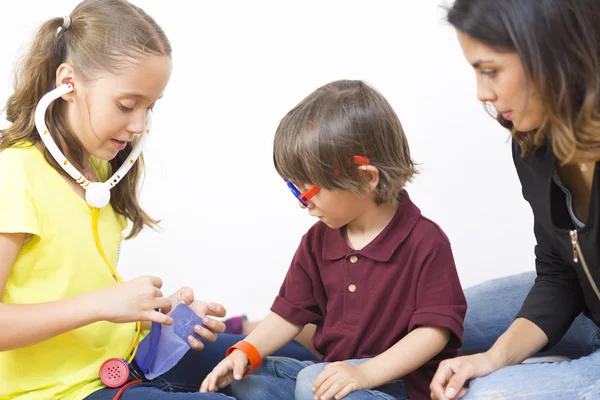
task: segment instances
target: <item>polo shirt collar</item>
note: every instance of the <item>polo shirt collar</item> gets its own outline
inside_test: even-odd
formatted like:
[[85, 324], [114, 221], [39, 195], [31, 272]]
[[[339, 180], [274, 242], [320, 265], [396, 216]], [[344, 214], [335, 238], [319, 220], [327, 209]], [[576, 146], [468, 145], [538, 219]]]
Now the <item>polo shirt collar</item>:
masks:
[[365, 247], [358, 251], [351, 248], [347, 243], [344, 237], [342, 229], [326, 229], [323, 242], [322, 258], [326, 260], [334, 260], [341, 259], [350, 254], [358, 254], [380, 262], [388, 262], [392, 256], [408, 236], [422, 214], [420, 210], [412, 201], [405, 189], [399, 194], [399, 206], [393, 218], [379, 235]]

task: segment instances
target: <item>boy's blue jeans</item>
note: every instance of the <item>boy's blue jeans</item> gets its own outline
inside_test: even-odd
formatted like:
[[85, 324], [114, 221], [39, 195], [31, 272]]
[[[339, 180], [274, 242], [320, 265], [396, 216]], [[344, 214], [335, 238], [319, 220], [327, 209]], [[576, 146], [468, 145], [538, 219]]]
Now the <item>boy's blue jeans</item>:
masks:
[[[471, 382], [466, 400], [493, 398], [498, 399], [600, 399], [600, 329], [589, 319], [580, 315], [560, 342], [553, 349], [538, 355], [559, 355], [567, 357], [575, 361], [550, 364], [526, 364], [507, 367], [486, 377], [476, 379]], [[468, 306], [465, 323], [464, 344], [460, 351], [463, 355], [487, 351], [513, 321], [535, 279], [535, 273], [526, 273], [489, 281], [465, 290]], [[204, 378], [223, 357], [227, 348], [240, 340], [242, 336], [222, 334], [216, 343], [205, 343], [206, 347], [202, 352], [190, 351], [174, 369], [152, 382], [127, 389], [123, 395], [122, 400], [148, 399], [153, 400], [219, 400], [228, 398], [221, 394], [197, 394], [198, 388]], [[314, 363], [297, 363], [293, 360], [317, 360], [316, 355], [294, 341], [273, 356], [292, 358], [291, 362], [278, 366], [278, 373], [296, 369], [293, 382], [295, 395], [295, 378], [301, 369]], [[103, 389], [89, 396], [86, 400], [112, 400], [117, 390], [113, 389]], [[380, 399], [393, 399], [394, 394], [381, 393]], [[283, 388], [283, 379], [276, 378], [279, 386], [272, 389]], [[253, 373], [233, 386], [240, 384], [253, 377]], [[292, 399], [295, 397], [267, 397], [271, 399]], [[278, 358], [282, 363], [285, 358]], [[397, 396], [404, 395], [398, 391]]]
[[[544, 399], [548, 400], [569, 399], [600, 399], [600, 330], [590, 319], [580, 315], [559, 343], [551, 349], [536, 356], [560, 355], [574, 360], [569, 362], [553, 363], [523, 364], [507, 367], [487, 376], [471, 381], [465, 400], [484, 399]], [[535, 273], [531, 272], [489, 281], [465, 290], [468, 305], [464, 333], [464, 345], [460, 350], [461, 356], [487, 351], [512, 323], [535, 279]], [[251, 375], [232, 385], [235, 394], [240, 400], [251, 399], [294, 399], [289, 393], [294, 393], [297, 399], [312, 399], [312, 383], [322, 368], [312, 366], [314, 373], [299, 374], [300, 370], [313, 363], [299, 363], [293, 360], [275, 358], [262, 367], [261, 377]], [[367, 392], [364, 397], [346, 397], [351, 400], [355, 398], [405, 399], [406, 393], [383, 394], [376, 398]], [[245, 397], [244, 390], [256, 396]], [[357, 392], [355, 396], [361, 396], [362, 392]]]
[[[124, 391], [121, 400], [223, 400], [232, 398], [219, 393], [198, 393], [199, 388], [203, 380], [224, 357], [227, 349], [244, 337], [242, 335], [220, 334], [215, 343], [206, 342], [203, 352], [190, 350], [175, 367], [163, 375], [149, 382], [134, 385]], [[318, 360], [317, 356], [305, 347], [296, 342], [292, 342], [274, 354], [281, 356], [291, 357], [300, 360]], [[112, 400], [119, 389], [111, 389], [105, 388], [90, 395], [84, 400]]]
[[[312, 390], [313, 384], [319, 375], [329, 363], [316, 363], [312, 361], [300, 361], [286, 357], [266, 357], [261, 368], [239, 381], [234, 382], [231, 386], [233, 396], [238, 400], [269, 400], [280, 399], [313, 400], [315, 394]], [[344, 398], [348, 400], [407, 400], [408, 396], [403, 382], [399, 380], [372, 390], [355, 391]], [[344, 362], [354, 365], [359, 365], [369, 359], [360, 360], [348, 360]]]

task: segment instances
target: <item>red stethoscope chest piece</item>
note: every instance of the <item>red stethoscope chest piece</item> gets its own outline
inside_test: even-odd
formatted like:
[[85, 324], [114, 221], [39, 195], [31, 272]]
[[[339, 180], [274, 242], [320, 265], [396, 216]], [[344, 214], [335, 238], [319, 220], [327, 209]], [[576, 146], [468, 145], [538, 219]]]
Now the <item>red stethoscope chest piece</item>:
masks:
[[110, 388], [117, 388], [122, 386], [128, 381], [129, 377], [129, 366], [123, 359], [119, 358], [110, 358], [103, 363], [100, 368], [100, 378], [104, 385]]

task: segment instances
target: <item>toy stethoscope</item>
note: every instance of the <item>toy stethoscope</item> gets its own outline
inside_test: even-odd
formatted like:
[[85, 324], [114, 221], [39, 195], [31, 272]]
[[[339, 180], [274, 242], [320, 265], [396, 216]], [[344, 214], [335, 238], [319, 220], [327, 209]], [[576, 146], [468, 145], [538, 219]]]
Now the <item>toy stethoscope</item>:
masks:
[[[56, 161], [68, 175], [72, 177], [85, 191], [85, 200], [92, 209], [92, 226], [96, 246], [102, 258], [110, 270], [114, 278], [118, 282], [122, 284], [123, 280], [109, 261], [104, 252], [99, 238], [98, 225], [100, 210], [110, 202], [110, 190], [117, 185], [132, 167], [140, 155], [148, 139], [151, 127], [151, 113], [147, 111], [146, 124], [144, 131], [139, 135], [139, 139], [123, 165], [114, 173], [110, 179], [104, 182], [91, 182], [71, 164], [57, 146], [45, 123], [46, 111], [50, 104], [55, 100], [74, 90], [74, 84], [70, 82], [62, 85], [44, 95], [40, 100], [35, 111], [35, 124], [38, 132], [45, 146]], [[136, 335], [134, 341], [123, 358], [112, 358], [105, 361], [100, 368], [100, 378], [107, 387], [117, 388], [126, 384], [130, 375], [130, 365], [136, 354], [140, 343], [141, 327], [141, 321], [136, 321]], [[150, 334], [150, 348], [144, 360], [137, 363], [142, 373], [146, 373], [149, 365], [157, 351], [161, 330], [161, 325], [153, 322]]]

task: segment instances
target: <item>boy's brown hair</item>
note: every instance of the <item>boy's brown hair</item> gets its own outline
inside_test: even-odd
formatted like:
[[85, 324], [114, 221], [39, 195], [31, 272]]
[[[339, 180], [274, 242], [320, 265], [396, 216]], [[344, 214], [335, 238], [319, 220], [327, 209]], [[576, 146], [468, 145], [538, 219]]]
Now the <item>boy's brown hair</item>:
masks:
[[398, 117], [386, 99], [376, 90], [360, 80], [339, 80], [322, 86], [305, 98], [284, 117], [277, 128], [274, 141], [274, 161], [276, 169], [280, 176], [291, 181], [311, 183], [330, 190], [344, 190], [362, 194], [366, 187], [352, 158], [357, 155], [366, 157], [379, 170], [379, 182], [374, 199], [377, 204], [394, 201], [407, 183], [417, 173], [414, 161], [411, 158], [407, 140]]

